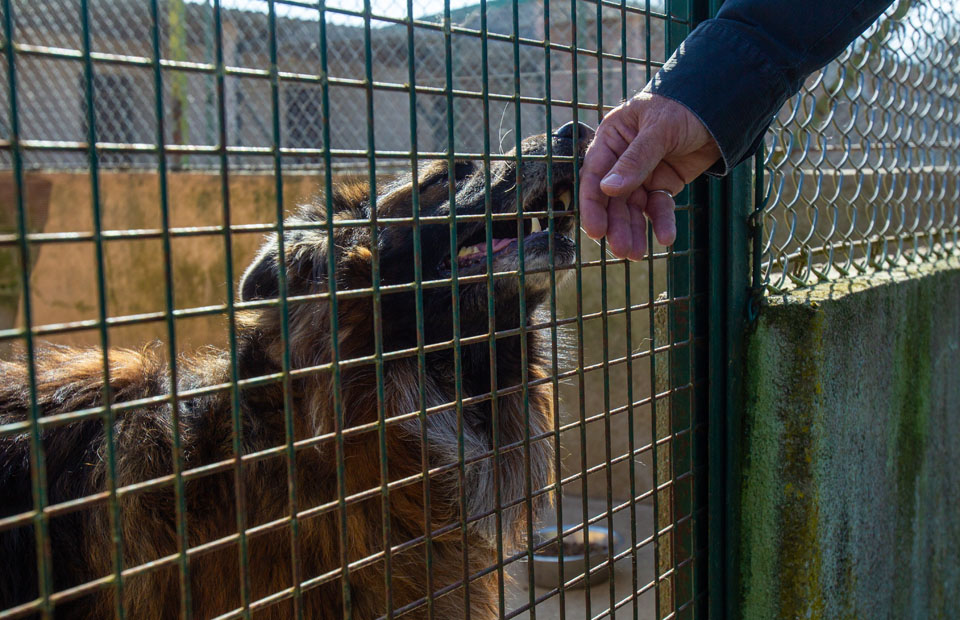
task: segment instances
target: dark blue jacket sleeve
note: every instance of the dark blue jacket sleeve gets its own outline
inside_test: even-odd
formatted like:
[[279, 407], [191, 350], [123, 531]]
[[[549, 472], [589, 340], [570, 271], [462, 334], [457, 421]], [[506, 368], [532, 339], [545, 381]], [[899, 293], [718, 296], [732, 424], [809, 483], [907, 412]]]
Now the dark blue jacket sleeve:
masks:
[[716, 17], [700, 24], [684, 41], [644, 90], [673, 99], [683, 104], [702, 120], [720, 146], [722, 158], [708, 173], [720, 175], [753, 154], [774, 116], [785, 101], [799, 90], [806, 76], [830, 61], [861, 33], [891, 4], [891, 0], [726, 0]]

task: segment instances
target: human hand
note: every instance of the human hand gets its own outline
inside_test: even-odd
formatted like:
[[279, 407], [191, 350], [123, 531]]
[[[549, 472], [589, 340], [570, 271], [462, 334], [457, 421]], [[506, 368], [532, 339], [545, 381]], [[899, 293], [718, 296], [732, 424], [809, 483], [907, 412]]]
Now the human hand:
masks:
[[671, 245], [676, 237], [673, 197], [688, 183], [708, 169], [721, 155], [718, 145], [699, 119], [682, 104], [662, 96], [641, 92], [606, 115], [597, 130], [596, 136], [585, 154], [580, 177], [580, 200], [581, 226], [590, 238], [598, 239], [606, 235], [610, 251], [617, 257], [639, 260], [646, 254], [646, 217], [650, 222], [657, 239], [663, 245]]

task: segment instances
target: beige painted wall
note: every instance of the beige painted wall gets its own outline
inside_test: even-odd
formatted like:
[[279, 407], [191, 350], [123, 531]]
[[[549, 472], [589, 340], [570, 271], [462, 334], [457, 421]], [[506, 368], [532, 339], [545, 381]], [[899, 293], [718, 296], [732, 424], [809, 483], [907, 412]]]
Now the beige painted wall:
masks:
[[[31, 281], [34, 326], [94, 319], [98, 317], [96, 260], [93, 242], [88, 241], [37, 244]], [[111, 318], [165, 310], [163, 242], [158, 238], [107, 241], [104, 245], [107, 314]], [[31, 232], [54, 233], [90, 233], [93, 229], [90, 176], [83, 173], [29, 173], [25, 182]], [[225, 246], [222, 234], [173, 238], [171, 245], [175, 307], [180, 309], [222, 304], [226, 301]], [[104, 231], [158, 229], [162, 221], [158, 175], [151, 173], [104, 172], [100, 178], [101, 206]], [[175, 173], [169, 175], [169, 208], [171, 227], [215, 226], [223, 223], [220, 178], [213, 174]], [[276, 220], [276, 193], [272, 175], [232, 175], [229, 180], [232, 224], [268, 224]], [[185, 352], [208, 344], [223, 345], [226, 341], [224, 316], [213, 316], [177, 320], [178, 349]], [[155, 322], [110, 329], [110, 342], [117, 346], [132, 346], [167, 335], [164, 323]], [[283, 178], [284, 205], [289, 209], [318, 191], [320, 183], [316, 175], [291, 175]], [[262, 232], [233, 235], [235, 281], [262, 240]], [[94, 329], [47, 337], [53, 342], [81, 345], [99, 344], [99, 334]], [[45, 206], [31, 199], [36, 187], [49, 186], [49, 203]], [[15, 263], [16, 253], [6, 245], [3, 264]], [[5, 202], [2, 212], [12, 213], [13, 205]], [[22, 308], [16, 322], [23, 325]], [[0, 186], [10, 185], [9, 175]], [[17, 269], [10, 270], [15, 283]]]

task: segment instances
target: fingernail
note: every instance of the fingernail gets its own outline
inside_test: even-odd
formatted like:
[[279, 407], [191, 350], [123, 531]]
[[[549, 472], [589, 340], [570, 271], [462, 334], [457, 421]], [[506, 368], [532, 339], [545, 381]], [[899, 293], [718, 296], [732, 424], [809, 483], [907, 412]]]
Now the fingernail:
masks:
[[623, 183], [623, 179], [620, 174], [612, 173], [602, 179], [601, 184], [613, 188], [617, 188], [621, 187]]

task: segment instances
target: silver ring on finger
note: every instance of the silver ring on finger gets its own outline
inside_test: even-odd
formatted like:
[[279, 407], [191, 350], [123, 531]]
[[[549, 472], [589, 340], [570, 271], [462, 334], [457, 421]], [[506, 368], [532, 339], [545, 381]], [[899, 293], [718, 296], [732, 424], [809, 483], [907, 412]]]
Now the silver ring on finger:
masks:
[[656, 189], [652, 190], [648, 190], [648, 194], [660, 193], [664, 194], [670, 198], [670, 199], [674, 199], [674, 195], [670, 192], [666, 190], [662, 189]]

